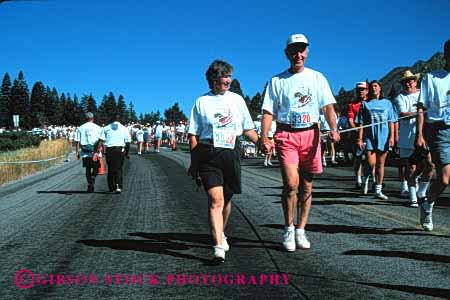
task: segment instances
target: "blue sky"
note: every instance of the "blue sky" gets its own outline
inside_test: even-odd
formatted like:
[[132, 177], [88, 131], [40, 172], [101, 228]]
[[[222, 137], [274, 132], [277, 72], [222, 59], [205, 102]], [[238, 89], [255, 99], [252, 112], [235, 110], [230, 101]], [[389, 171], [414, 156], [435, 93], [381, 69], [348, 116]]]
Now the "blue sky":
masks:
[[7, 71], [14, 79], [22, 69], [31, 90], [32, 83], [39, 80], [61, 92], [81, 95], [92, 93], [98, 102], [111, 90], [116, 96], [123, 94], [127, 103], [132, 100], [137, 112], [162, 111], [177, 102], [188, 116], [195, 98], [209, 90], [204, 74], [211, 61], [218, 58], [231, 62], [235, 69], [234, 78], [238, 78], [245, 94], [252, 96], [263, 89], [265, 83], [273, 75], [287, 69], [288, 63], [283, 52], [286, 38], [293, 33], [304, 33], [310, 41], [310, 54], [306, 65], [323, 73], [327, 78], [335, 94], [341, 86], [349, 91], [358, 80], [379, 79], [396, 66], [409, 66], [419, 59], [426, 60], [442, 48], [444, 41], [450, 37], [450, 0], [346, 1], [301, 1], [231, 0], [227, 1], [135, 0], [122, 1], [102, 0], [33, 0], [27, 1], [7, 2], [0, 4], [0, 77]]

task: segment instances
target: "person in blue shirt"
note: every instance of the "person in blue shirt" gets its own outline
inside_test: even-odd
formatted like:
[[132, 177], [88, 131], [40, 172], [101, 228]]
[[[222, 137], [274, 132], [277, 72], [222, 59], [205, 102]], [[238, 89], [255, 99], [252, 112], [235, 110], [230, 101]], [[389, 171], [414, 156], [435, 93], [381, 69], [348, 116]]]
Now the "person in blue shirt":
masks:
[[[389, 198], [382, 193], [382, 185], [384, 177], [384, 165], [388, 152], [394, 145], [394, 124], [397, 120], [391, 101], [384, 98], [381, 83], [376, 80], [369, 82], [369, 90], [368, 101], [363, 102], [359, 111], [357, 118], [360, 125], [359, 134], [357, 141], [358, 148], [367, 150], [367, 164], [364, 170], [364, 174], [362, 188], [362, 193], [367, 195], [368, 187], [368, 178], [375, 167], [376, 184], [375, 191], [377, 199], [387, 200]], [[362, 126], [373, 124], [367, 127]]]

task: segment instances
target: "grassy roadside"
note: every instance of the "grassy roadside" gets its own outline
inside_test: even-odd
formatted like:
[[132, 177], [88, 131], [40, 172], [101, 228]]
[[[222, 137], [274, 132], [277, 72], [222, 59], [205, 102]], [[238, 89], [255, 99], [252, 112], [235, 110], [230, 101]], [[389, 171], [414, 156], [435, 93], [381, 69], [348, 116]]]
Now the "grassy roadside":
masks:
[[[0, 185], [19, 179], [23, 177], [45, 169], [60, 163], [66, 159], [66, 156], [70, 150], [71, 146], [65, 139], [57, 139], [59, 140], [46, 141], [42, 141], [39, 147], [25, 148], [19, 150], [7, 152], [1, 152], [0, 154]], [[44, 160], [62, 156], [64, 157], [48, 161], [27, 163], [13, 164], [5, 164], [1, 162], [9, 162], [32, 161]]]

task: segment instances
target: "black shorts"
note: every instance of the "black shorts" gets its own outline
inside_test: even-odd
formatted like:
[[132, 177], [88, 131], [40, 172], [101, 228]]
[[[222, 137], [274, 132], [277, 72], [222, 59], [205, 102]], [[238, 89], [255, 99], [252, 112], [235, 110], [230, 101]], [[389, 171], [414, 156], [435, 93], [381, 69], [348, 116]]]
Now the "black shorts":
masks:
[[224, 187], [224, 192], [225, 198], [229, 198], [234, 194], [241, 194], [241, 171], [239, 150], [235, 149], [216, 148], [207, 145], [199, 144], [198, 154], [200, 158], [199, 167], [199, 173], [205, 190], [208, 190], [213, 187], [220, 186]]

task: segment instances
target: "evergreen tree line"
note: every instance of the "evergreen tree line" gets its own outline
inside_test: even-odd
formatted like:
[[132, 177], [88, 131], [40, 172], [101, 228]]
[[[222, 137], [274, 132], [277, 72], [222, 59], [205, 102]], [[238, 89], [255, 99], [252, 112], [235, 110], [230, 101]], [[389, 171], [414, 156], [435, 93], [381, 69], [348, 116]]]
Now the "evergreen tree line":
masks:
[[5, 73], [2, 82], [0, 92], [0, 127], [13, 128], [13, 115], [19, 115], [19, 128], [29, 129], [46, 125], [67, 125], [78, 126], [85, 122], [84, 113], [89, 111], [94, 113], [97, 124], [107, 124], [110, 119], [113, 115], [120, 114], [122, 123], [134, 122], [138, 121], [133, 103], [131, 101], [126, 105], [124, 96], [119, 95], [117, 100], [112, 92], [104, 95], [99, 107], [92, 94], [82, 96], [80, 100], [76, 94], [72, 96], [68, 93], [63, 93], [59, 94], [55, 87], [51, 88], [44, 85], [41, 81], [37, 81], [33, 86], [30, 93], [22, 71], [21, 70], [16, 78], [11, 85], [11, 79], [8, 73]]
[[[112, 92], [104, 95], [99, 106], [92, 95], [83, 95], [80, 99], [76, 94], [64, 93], [59, 94], [56, 88], [52, 88], [40, 81], [35, 82], [30, 92], [22, 70], [12, 83], [9, 73], [4, 73], [0, 91], [0, 127], [13, 128], [13, 115], [19, 115], [19, 127], [26, 129], [48, 125], [64, 125], [79, 126], [85, 122], [84, 113], [89, 111], [95, 114], [96, 124], [107, 124], [113, 115], [120, 115], [122, 124], [130, 123], [153, 124], [158, 120], [163, 120], [168, 123], [173, 122], [186, 121], [187, 117], [180, 108], [178, 102], [164, 111], [164, 119], [159, 111], [147, 113], [142, 113], [137, 117], [132, 100], [126, 105], [124, 96], [120, 94], [117, 100]], [[238, 80], [234, 79], [231, 83], [230, 90], [242, 96], [245, 100], [253, 118], [260, 114], [262, 103], [262, 97], [259, 92], [251, 98], [243, 94]]]

